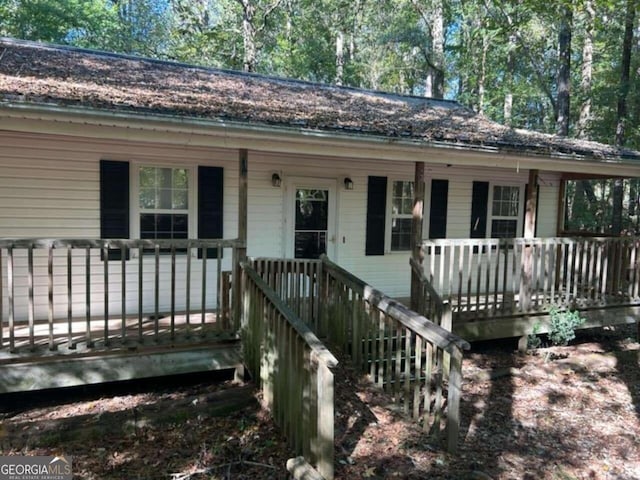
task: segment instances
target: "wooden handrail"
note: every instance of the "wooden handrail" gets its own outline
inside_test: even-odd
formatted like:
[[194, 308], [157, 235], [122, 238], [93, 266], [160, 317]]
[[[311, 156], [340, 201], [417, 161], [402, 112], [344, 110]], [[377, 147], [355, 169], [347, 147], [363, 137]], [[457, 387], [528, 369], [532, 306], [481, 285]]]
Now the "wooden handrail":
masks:
[[[447, 410], [446, 421], [447, 449], [452, 453], [456, 451], [459, 435], [459, 407], [462, 380], [461, 367], [463, 351], [470, 348], [469, 343], [370, 286], [323, 255], [322, 259], [322, 323], [326, 325], [329, 336], [351, 355], [352, 362], [368, 374], [371, 381], [392, 394], [395, 402], [402, 406], [403, 412], [417, 421], [422, 420], [424, 429], [432, 432], [436, 437], [440, 436], [445, 405]], [[437, 316], [443, 324], [451, 325], [451, 310], [448, 302], [443, 302]], [[447, 397], [446, 404], [444, 400], [445, 389]]]
[[429, 294], [439, 308], [444, 308], [445, 301], [441, 296], [435, 289], [424, 273], [422, 266], [412, 257], [410, 260], [410, 264], [413, 272], [418, 276], [420, 280], [422, 285], [427, 289]]
[[[0, 305], [8, 305], [6, 323], [0, 310], [0, 349], [7, 344], [10, 352], [17, 353], [26, 348], [33, 351], [44, 349], [46, 334], [48, 350], [54, 351], [66, 343], [68, 350], [76, 349], [76, 345], [95, 351], [120, 347], [134, 341], [138, 347], [160, 340], [162, 317], [169, 320], [162, 330], [162, 337], [169, 337], [169, 343], [190, 342], [196, 332], [203, 338], [209, 333], [214, 335], [232, 333], [236, 327], [229, 322], [230, 311], [224, 311], [230, 291], [222, 285], [222, 253], [225, 248], [236, 250], [239, 243], [237, 239], [119, 239], [1, 238], [0, 243], [0, 263], [8, 286], [0, 297]], [[200, 260], [194, 261], [195, 251], [217, 249], [217, 254]], [[193, 302], [193, 292], [200, 288], [200, 305]], [[37, 272], [46, 267], [46, 283]], [[207, 274], [207, 264], [213, 262], [216, 268]], [[118, 258], [109, 258], [112, 252], [119, 253]], [[182, 288], [180, 277], [184, 272], [184, 284]], [[161, 297], [161, 283], [166, 290]], [[74, 279], [85, 283], [78, 286]]]
[[456, 349], [469, 350], [471, 345], [463, 339], [437, 325], [427, 318], [412, 311], [401, 303], [394, 300], [372, 287], [364, 283], [354, 275], [328, 259], [325, 254], [321, 256], [324, 266], [343, 282], [362, 295], [365, 300], [385, 314], [395, 319], [402, 324], [446, 352], [451, 353]]
[[253, 267], [249, 261], [240, 261], [239, 266], [242, 274], [243, 294], [242, 335], [245, 358], [251, 370], [259, 381], [263, 394], [263, 402], [271, 412], [274, 420], [285, 432], [290, 446], [296, 453], [303, 456], [324, 479], [332, 480], [334, 476], [334, 377], [332, 369], [339, 363], [318, 338]]
[[427, 239], [423, 240], [421, 246], [426, 247], [453, 246], [480, 246], [519, 245], [531, 245], [550, 242], [564, 245], [587, 240], [599, 243], [614, 242], [627, 242], [640, 239], [638, 236], [577, 236], [573, 238], [570, 236], [558, 236], [554, 237], [543, 237], [525, 238], [521, 237], [511, 238], [480, 238], [476, 239], [464, 238], [440, 239]]
[[321, 362], [330, 368], [338, 366], [338, 361], [334, 355], [325, 347], [323, 343], [292, 310], [258, 274], [247, 261], [243, 261], [239, 263], [243, 270], [254, 282], [272, 304], [291, 325], [299, 336], [304, 339], [311, 350], [312, 360]]
[[236, 248], [242, 246], [242, 243], [236, 239], [145, 239], [78, 239], [24, 238], [20, 239], [0, 238], [0, 248], [32, 248], [36, 249], [45, 248], [103, 248], [152, 249], [159, 245], [160, 249], [173, 247], [177, 249], [188, 248], [209, 248], [213, 247], [230, 248]]

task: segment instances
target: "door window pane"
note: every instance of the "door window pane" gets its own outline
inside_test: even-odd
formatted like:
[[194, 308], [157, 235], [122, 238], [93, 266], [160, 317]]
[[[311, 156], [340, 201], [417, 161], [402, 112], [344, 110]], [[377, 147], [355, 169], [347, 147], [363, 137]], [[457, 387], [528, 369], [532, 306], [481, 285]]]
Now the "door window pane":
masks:
[[326, 253], [326, 242], [327, 232], [325, 231], [316, 232], [306, 231], [295, 233], [295, 246], [294, 244], [295, 252], [295, 258], [314, 259], [318, 259], [320, 255]]
[[329, 190], [307, 189], [296, 189], [295, 208], [294, 247], [294, 254], [295, 258], [307, 258], [314, 259], [318, 258], [321, 254], [326, 253], [326, 247], [328, 227], [328, 208]]

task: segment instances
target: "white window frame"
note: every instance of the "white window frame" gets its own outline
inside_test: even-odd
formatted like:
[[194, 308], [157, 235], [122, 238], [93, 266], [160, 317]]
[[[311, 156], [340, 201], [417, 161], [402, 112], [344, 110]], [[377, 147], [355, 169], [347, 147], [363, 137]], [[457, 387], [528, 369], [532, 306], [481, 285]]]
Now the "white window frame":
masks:
[[[524, 196], [525, 185], [521, 184], [517, 184], [506, 182], [489, 182], [489, 195], [487, 209], [487, 224], [486, 228], [487, 234], [487, 238], [493, 238], [492, 225], [492, 220], [516, 220], [516, 237], [520, 237], [523, 227], [523, 223], [524, 205], [526, 200]], [[501, 187], [518, 188], [519, 192], [518, 212], [516, 216], [509, 216], [493, 215], [493, 207], [494, 187]]]
[[[140, 207], [140, 167], [146, 167], [186, 169], [188, 177], [188, 207], [187, 211], [188, 217], [188, 238], [195, 238], [197, 227], [197, 187], [198, 183], [197, 172], [197, 166], [194, 164], [182, 164], [157, 161], [148, 161], [130, 161], [130, 225], [131, 237], [139, 239], [141, 234], [140, 229], [140, 215], [144, 212]], [[154, 210], [158, 213], [173, 213], [176, 211], [170, 210]]]
[[[393, 186], [395, 182], [409, 182], [414, 183], [414, 178], [388, 177], [387, 182], [387, 191], [385, 237], [385, 254], [405, 254], [411, 250], [392, 250], [391, 246], [392, 232], [392, 224], [394, 216], [393, 211]], [[431, 189], [427, 187], [430, 185], [430, 179], [425, 179], [425, 194], [423, 206], [423, 227], [422, 238], [428, 238], [429, 219], [426, 215], [430, 210], [430, 195]], [[412, 218], [412, 214], [408, 215], [405, 214], [398, 217], [401, 218]]]

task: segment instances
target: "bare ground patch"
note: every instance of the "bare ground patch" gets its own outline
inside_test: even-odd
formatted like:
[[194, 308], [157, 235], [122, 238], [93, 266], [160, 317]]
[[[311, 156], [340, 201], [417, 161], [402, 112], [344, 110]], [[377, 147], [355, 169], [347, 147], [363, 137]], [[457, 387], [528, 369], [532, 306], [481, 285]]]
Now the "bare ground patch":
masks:
[[[465, 357], [460, 450], [458, 456], [449, 456], [419, 427], [387, 408], [390, 399], [342, 362], [336, 373], [336, 478], [347, 480], [364, 478], [451, 479], [640, 480], [640, 346], [629, 338], [630, 331], [600, 330], [579, 338], [575, 346], [540, 349], [533, 354], [518, 355], [505, 346], [477, 346]], [[282, 435], [259, 405], [249, 386], [239, 390], [227, 383], [203, 384], [156, 389], [140, 393], [113, 393], [81, 399], [54, 400], [46, 404], [7, 406], [0, 403], [0, 454], [73, 454], [77, 479], [273, 479], [286, 478], [285, 463], [292, 455]]]

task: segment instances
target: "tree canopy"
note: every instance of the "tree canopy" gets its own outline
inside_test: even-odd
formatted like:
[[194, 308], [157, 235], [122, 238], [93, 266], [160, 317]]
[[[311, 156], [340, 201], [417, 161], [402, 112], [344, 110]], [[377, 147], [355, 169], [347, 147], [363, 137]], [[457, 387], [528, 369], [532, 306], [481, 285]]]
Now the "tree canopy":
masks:
[[[637, 0], [559, 0], [555, 2], [492, 0], [49, 0], [0, 0], [0, 35], [72, 45], [286, 77], [415, 95], [452, 98], [493, 120], [513, 126], [640, 149], [640, 45]], [[617, 221], [609, 222], [614, 233], [626, 227], [620, 223], [621, 197], [626, 194], [625, 213], [635, 215], [637, 199], [640, 187], [617, 182], [612, 187], [595, 183], [571, 186], [570, 212], [586, 210], [595, 220], [611, 209]], [[585, 219], [579, 219], [570, 225], [584, 227]], [[594, 188], [601, 197], [595, 202]]]
[[[632, 35], [637, 22], [635, 0], [565, 0], [543, 4], [534, 0], [514, 2], [504, 0], [234, 0], [0, 0], [0, 34], [25, 39], [61, 43], [232, 69], [244, 69], [266, 74], [418, 95], [442, 96], [459, 101], [495, 120], [510, 125], [615, 143], [618, 125], [624, 125], [623, 145], [640, 149], [640, 54], [640, 40]], [[624, 93], [623, 124], [620, 117], [620, 94]], [[627, 36], [628, 55], [623, 58]], [[622, 77], [626, 66], [628, 72], [626, 82]]]

